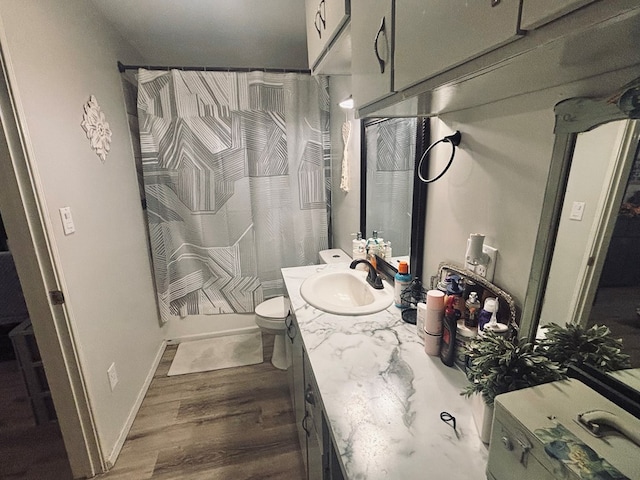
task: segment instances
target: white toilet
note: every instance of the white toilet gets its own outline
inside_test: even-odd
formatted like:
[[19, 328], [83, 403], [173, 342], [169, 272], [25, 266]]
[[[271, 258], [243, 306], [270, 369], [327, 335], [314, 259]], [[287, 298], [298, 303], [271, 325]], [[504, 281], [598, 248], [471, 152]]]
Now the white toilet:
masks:
[[259, 328], [265, 333], [275, 335], [275, 337], [271, 362], [275, 367], [282, 370], [286, 370], [288, 366], [285, 349], [285, 332], [286, 328], [285, 321], [290, 312], [290, 303], [288, 298], [281, 296], [277, 296], [264, 301], [255, 308], [255, 321]]
[[336, 248], [319, 251], [319, 257], [320, 263], [325, 264], [332, 264], [349, 263], [353, 260], [341, 249]]
[[[275, 335], [273, 351], [271, 362], [275, 367], [282, 370], [286, 370], [289, 365], [286, 354], [285, 345], [285, 336], [286, 326], [285, 322], [290, 312], [290, 300], [282, 295], [265, 300], [255, 308], [255, 320], [258, 327], [265, 333]], [[320, 263], [348, 263], [352, 260], [345, 252], [340, 249], [328, 249], [319, 252], [319, 257]]]

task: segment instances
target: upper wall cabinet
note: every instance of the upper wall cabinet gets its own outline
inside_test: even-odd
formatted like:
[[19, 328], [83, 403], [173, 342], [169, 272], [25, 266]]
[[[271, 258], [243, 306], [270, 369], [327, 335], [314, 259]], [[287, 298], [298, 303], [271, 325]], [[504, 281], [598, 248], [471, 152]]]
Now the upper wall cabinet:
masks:
[[393, 0], [352, 0], [352, 17], [351, 21], [352, 55], [351, 65], [352, 71], [352, 94], [356, 104], [360, 108], [390, 95], [393, 91], [393, 51], [394, 33]]
[[[313, 73], [337, 73], [331, 72], [319, 71], [321, 64], [325, 62], [325, 58], [338, 40], [343, 39], [342, 44], [344, 44], [344, 30], [350, 17], [350, 0], [306, 0], [305, 8], [306, 16], [307, 38], [309, 65]], [[344, 48], [344, 45], [337, 48]], [[349, 73], [347, 71], [340, 73]]]
[[394, 61], [395, 68], [394, 87], [399, 91], [517, 39], [519, 35], [520, 0], [398, 0], [396, 4], [395, 56]]
[[596, 0], [523, 0], [521, 24], [521, 28], [525, 30], [531, 30], [550, 22]]

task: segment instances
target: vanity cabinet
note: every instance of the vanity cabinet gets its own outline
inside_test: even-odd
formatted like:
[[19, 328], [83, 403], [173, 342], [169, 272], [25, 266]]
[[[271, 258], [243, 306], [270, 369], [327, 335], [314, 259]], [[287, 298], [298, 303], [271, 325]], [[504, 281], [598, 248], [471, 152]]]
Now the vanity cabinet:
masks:
[[352, 0], [351, 36], [352, 46], [352, 58], [351, 62], [352, 76], [352, 93], [356, 106], [360, 108], [391, 95], [393, 91], [394, 23], [393, 12], [393, 0]]
[[395, 71], [394, 86], [397, 92], [508, 43], [520, 37], [519, 28], [520, 0], [478, 0], [474, 1], [454, 0], [403, 0], [396, 2], [395, 15], [396, 22], [394, 64]]
[[345, 27], [349, 20], [350, 12], [350, 0], [306, 0], [305, 5], [307, 36], [307, 43], [309, 66], [313, 73], [331, 73], [318, 71], [320, 64], [328, 54], [333, 45], [341, 35]]
[[302, 338], [296, 321], [294, 316], [290, 314], [286, 320], [286, 338], [285, 342], [287, 357], [289, 360], [288, 377], [291, 399], [294, 409], [299, 441], [306, 470], [308, 470], [307, 451], [307, 437], [303, 425], [305, 421], [306, 408], [305, 403], [304, 352]]
[[521, 22], [521, 28], [525, 30], [532, 30], [550, 22], [579, 8], [595, 1], [596, 0], [523, 0]]
[[289, 385], [295, 412], [298, 435], [308, 480], [343, 480], [343, 476], [339, 461], [332, 441], [319, 390], [309, 361], [304, 348], [298, 325], [294, 316], [290, 315], [286, 321], [286, 334], [288, 339], [286, 343], [287, 355], [291, 360], [288, 368]]
[[303, 357], [304, 380], [305, 388], [304, 392], [305, 410], [305, 416], [303, 420], [302, 426], [307, 438], [307, 466], [308, 480], [321, 480], [325, 479], [324, 466], [325, 465], [323, 448], [324, 446], [322, 424], [323, 417], [320, 397], [310, 365], [305, 355]]

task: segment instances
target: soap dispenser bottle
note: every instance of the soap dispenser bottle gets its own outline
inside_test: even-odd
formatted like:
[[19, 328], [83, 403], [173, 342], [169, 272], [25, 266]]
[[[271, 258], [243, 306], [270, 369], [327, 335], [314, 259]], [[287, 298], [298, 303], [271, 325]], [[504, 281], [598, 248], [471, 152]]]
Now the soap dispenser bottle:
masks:
[[362, 237], [361, 231], [351, 235], [355, 235], [356, 237], [352, 242], [352, 257], [355, 261], [355, 259], [366, 259], [366, 241]]
[[372, 233], [372, 237], [369, 238], [366, 243], [366, 248], [367, 258], [375, 267], [375, 255], [384, 256], [380, 249], [383, 248], [383, 239], [377, 236], [379, 232], [374, 230]]
[[469, 328], [476, 328], [478, 325], [478, 316], [481, 309], [481, 305], [478, 296], [477, 292], [472, 291], [469, 295], [465, 303], [464, 321], [464, 325]]

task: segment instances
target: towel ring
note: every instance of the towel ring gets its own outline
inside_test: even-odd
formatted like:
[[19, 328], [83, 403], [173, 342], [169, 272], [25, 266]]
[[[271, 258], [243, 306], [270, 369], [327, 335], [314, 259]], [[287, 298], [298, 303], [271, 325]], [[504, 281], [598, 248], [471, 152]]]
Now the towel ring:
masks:
[[[445, 137], [431, 144], [422, 155], [418, 164], [417, 171], [419, 179], [425, 183], [433, 183], [444, 175], [450, 167], [455, 155], [455, 148], [460, 144], [461, 136], [460, 132], [457, 131], [453, 134]], [[442, 142], [449, 143], [451, 144], [451, 155], [448, 163], [444, 169], [436, 176], [430, 179], [423, 178], [421, 171], [423, 161], [433, 147]]]

